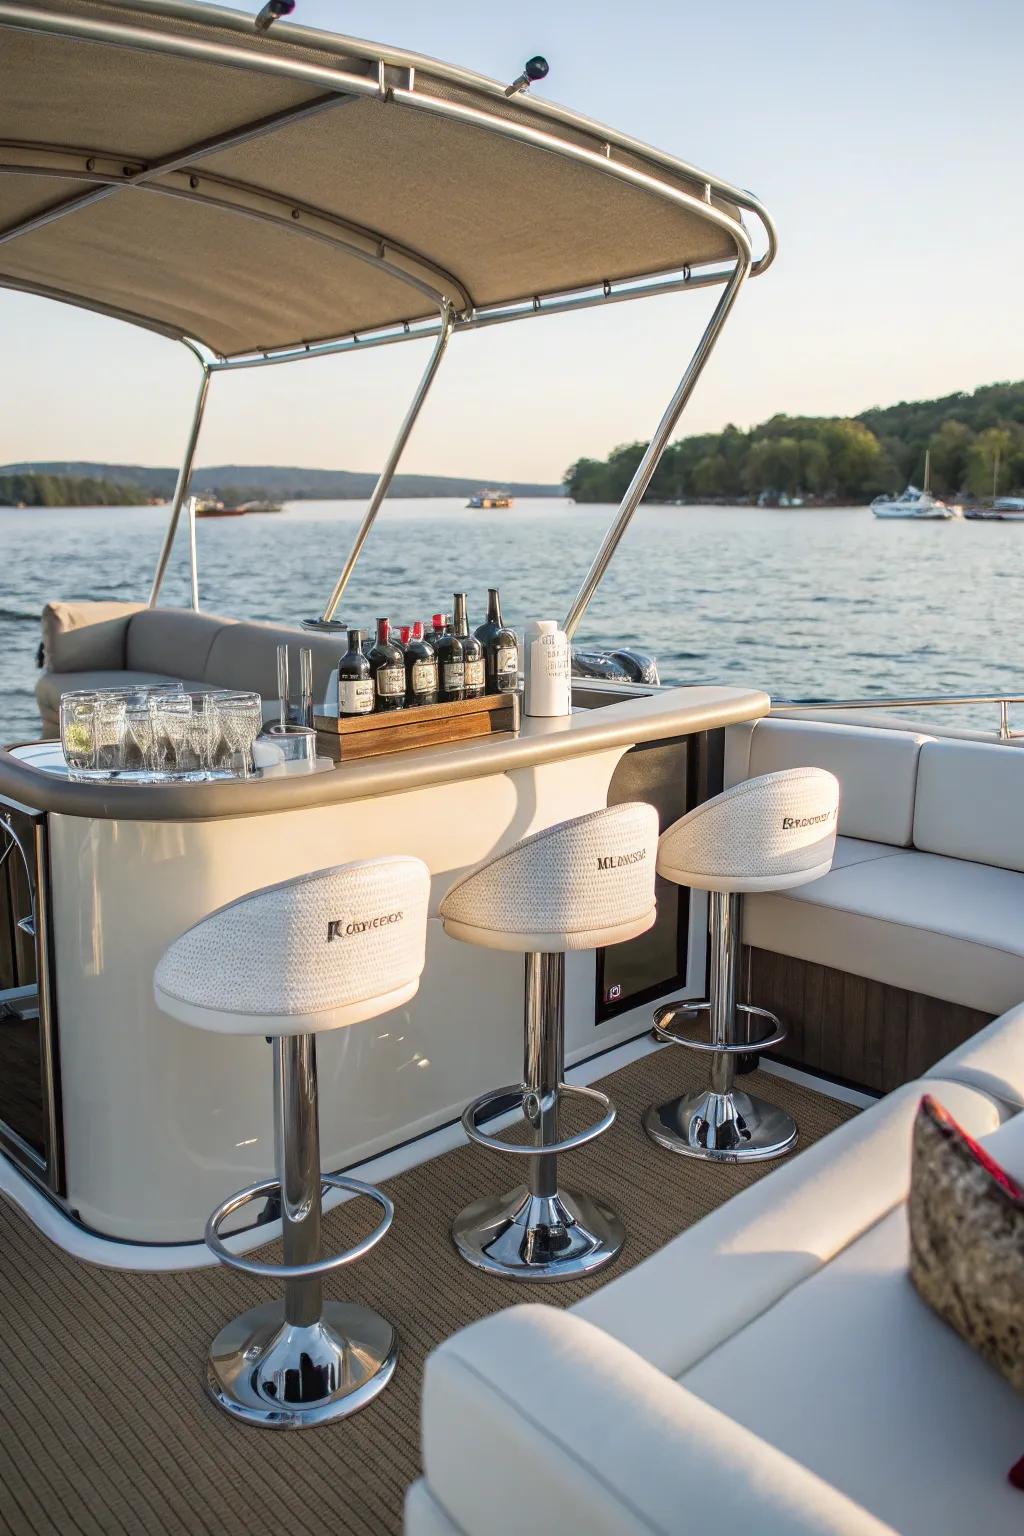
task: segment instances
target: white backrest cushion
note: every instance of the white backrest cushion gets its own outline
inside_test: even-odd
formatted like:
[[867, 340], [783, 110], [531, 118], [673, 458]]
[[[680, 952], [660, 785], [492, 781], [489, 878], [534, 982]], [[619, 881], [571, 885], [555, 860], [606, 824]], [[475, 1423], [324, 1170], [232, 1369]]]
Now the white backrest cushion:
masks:
[[594, 932], [632, 923], [654, 912], [658, 817], [653, 805], [631, 801], [564, 821], [519, 841], [507, 850], [480, 863], [454, 883], [439, 906], [442, 919], [482, 930], [547, 937], [529, 947], [555, 951], [590, 946], [588, 936]]
[[126, 650], [126, 665], [129, 670], [159, 674], [190, 680], [202, 680], [213, 641], [223, 628], [235, 624], [233, 620], [189, 609], [156, 607], [142, 609], [129, 621]]
[[802, 765], [819, 766], [835, 775], [841, 786], [839, 832], [844, 836], [898, 846], [911, 846], [913, 830], [915, 789], [921, 745], [929, 738], [916, 733], [799, 720], [767, 719], [756, 723], [750, 744], [749, 777]]
[[695, 808], [666, 830], [659, 844], [657, 872], [675, 883], [702, 889], [725, 891], [783, 890], [820, 877], [830, 869], [836, 838], [839, 785], [834, 775], [815, 767], [799, 767], [748, 779]]
[[291, 649], [292, 679], [297, 677], [297, 650], [307, 646], [312, 652], [314, 680], [314, 698], [318, 706], [324, 698], [328, 679], [345, 647], [342, 636], [310, 633], [294, 628], [254, 622], [226, 624], [214, 638], [202, 676], [211, 685], [259, 691], [265, 700], [277, 699], [276, 653], [278, 643], [286, 643]]
[[[157, 966], [154, 980], [159, 993], [198, 1009], [264, 1020], [318, 1014], [391, 993], [422, 975], [430, 878], [426, 865], [415, 857], [389, 856], [343, 865], [300, 877], [252, 893], [208, 915], [171, 944]], [[251, 1032], [288, 1033], [259, 1025]]]
[[126, 643], [130, 617], [142, 608], [139, 604], [117, 601], [85, 601], [75, 602], [53, 601], [44, 606], [42, 614], [42, 637], [45, 667], [48, 671], [60, 673], [102, 670], [123, 670], [126, 666]]
[[1024, 872], [1024, 754], [1010, 746], [957, 741], [926, 742], [920, 757], [913, 841], [917, 849]]

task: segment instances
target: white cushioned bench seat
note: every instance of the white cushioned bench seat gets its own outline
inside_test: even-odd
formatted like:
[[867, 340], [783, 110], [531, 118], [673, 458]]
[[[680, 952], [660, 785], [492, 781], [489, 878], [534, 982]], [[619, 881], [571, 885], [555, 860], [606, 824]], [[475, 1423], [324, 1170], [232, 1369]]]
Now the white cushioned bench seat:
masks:
[[261, 692], [267, 716], [277, 710], [276, 648], [283, 641], [294, 650], [306, 645], [313, 651], [314, 693], [318, 701], [323, 698], [331, 671], [338, 665], [338, 638], [271, 624], [241, 621], [189, 609], [153, 608], [122, 602], [53, 602], [44, 607], [42, 624], [44, 669], [36, 684], [36, 695], [46, 735], [57, 734], [60, 695], [68, 689], [150, 685], [178, 680], [190, 689], [223, 687]]
[[[1024, 1091], [1024, 1011], [1023, 1007], [990, 1025], [924, 1080], [906, 1085], [748, 1188], [646, 1260], [563, 1314], [536, 1307], [514, 1309], [458, 1334], [428, 1360], [424, 1406], [425, 1483], [413, 1489], [407, 1507], [407, 1536], [517, 1532], [518, 1501], [494, 1497], [502, 1461], [560, 1517], [535, 1529], [594, 1529], [601, 1532], [702, 1532], [717, 1528], [752, 1490], [767, 1502], [746, 1524], [760, 1534], [810, 1530], [897, 1531], [903, 1536], [1009, 1536], [1020, 1532], [1024, 1500], [1006, 1479], [1024, 1449], [1024, 1400], [919, 1299], [909, 1280], [905, 1207], [913, 1120], [923, 1091], [931, 1092], [1017, 1179], [1024, 1179], [1024, 1116], [956, 1075], [977, 1071]], [[567, 1512], [575, 1499], [582, 1514], [575, 1525]], [[698, 1402], [721, 1415], [703, 1418]]]
[[792, 892], [753, 895], [744, 904], [744, 939], [750, 945], [997, 1015], [1024, 998], [1024, 754], [995, 744], [938, 740], [910, 732], [798, 720], [768, 719], [741, 730], [729, 756], [733, 778], [803, 764], [828, 768], [841, 780], [839, 835], [832, 870], [821, 879]]
[[750, 897], [744, 917], [744, 939], [749, 944], [997, 1015], [1024, 998], [1024, 874], [933, 854], [889, 848], [872, 857], [845, 862], [822, 879], [791, 893]]

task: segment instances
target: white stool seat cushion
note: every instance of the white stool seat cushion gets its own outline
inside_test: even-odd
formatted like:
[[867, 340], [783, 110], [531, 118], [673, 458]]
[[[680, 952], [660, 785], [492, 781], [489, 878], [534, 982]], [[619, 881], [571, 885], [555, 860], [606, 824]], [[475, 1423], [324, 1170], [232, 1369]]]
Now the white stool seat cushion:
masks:
[[694, 809], [671, 826], [660, 839], [657, 872], [678, 885], [720, 892], [784, 890], [818, 879], [830, 870], [835, 844], [838, 818], [839, 784], [834, 775], [816, 767], [801, 767], [770, 773], [742, 782]]
[[652, 926], [656, 914], [655, 881], [658, 823], [655, 808], [643, 803], [626, 803], [565, 821], [519, 841], [504, 852], [477, 865], [451, 886], [439, 910], [447, 934], [472, 943], [501, 950], [553, 953], [594, 948], [635, 937]]
[[224, 1033], [276, 1036], [316, 1032], [342, 1027], [387, 1012], [415, 995], [424, 964], [429, 887], [428, 867], [418, 858], [395, 856], [351, 863], [297, 878], [252, 893], [208, 915], [171, 944], [157, 966], [154, 981], [155, 1001], [169, 1015], [196, 1027]]

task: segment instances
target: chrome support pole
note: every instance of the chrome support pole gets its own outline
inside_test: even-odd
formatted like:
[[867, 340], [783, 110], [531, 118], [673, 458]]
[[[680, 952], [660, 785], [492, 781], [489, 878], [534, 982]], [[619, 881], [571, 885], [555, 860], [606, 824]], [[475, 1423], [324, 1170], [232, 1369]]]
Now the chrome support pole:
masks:
[[200, 606], [199, 593], [196, 530], [196, 497], [190, 496], [187, 503], [190, 560], [191, 600], [193, 610], [198, 611]]
[[649, 485], [670, 438], [689, 399], [751, 267], [750, 251], [738, 252], [736, 267], [719, 300], [686, 370], [626, 491], [615, 518], [604, 539], [564, 622], [563, 628], [571, 640], [586, 611], [629, 524]]
[[[280, 1189], [283, 1246], [285, 1265], [312, 1264], [321, 1258], [321, 1203], [316, 1046], [315, 1035], [278, 1036], [273, 1039], [273, 1086], [275, 1157]], [[317, 1322], [323, 1311], [322, 1283], [319, 1276], [285, 1280], [284, 1316], [288, 1323], [304, 1328]]]
[[1008, 741], [1012, 739], [1012, 733], [1009, 722], [1009, 701], [1004, 698], [999, 700], [999, 739]]
[[[525, 958], [525, 1005], [524, 1112], [533, 1129], [535, 1145], [540, 1149], [558, 1142], [558, 1099], [564, 1068], [564, 954], [528, 953]], [[557, 1156], [549, 1154], [530, 1159], [529, 1190], [536, 1198], [548, 1199], [557, 1195]]]
[[[736, 977], [740, 938], [740, 896], [736, 893], [714, 892], [709, 893], [710, 926], [710, 1015], [712, 1044], [735, 1045], [741, 1043], [737, 1028], [736, 995]], [[735, 1078], [735, 1055], [727, 1050], [712, 1055], [710, 1080], [712, 1093], [731, 1094]]]
[[430, 359], [377, 482], [351, 550], [319, 622], [327, 626], [333, 618], [380, 508], [388, 492], [401, 457], [437, 372], [451, 336], [455, 317], [452, 306], [446, 302], [441, 311], [440, 328]]
[[177, 531], [182, 508], [189, 485], [209, 388], [210, 372], [208, 364], [201, 362], [202, 373], [193, 413], [192, 422], [184, 456], [179, 471], [172, 501], [168, 525], [158, 560], [149, 599], [150, 608], [156, 605]]

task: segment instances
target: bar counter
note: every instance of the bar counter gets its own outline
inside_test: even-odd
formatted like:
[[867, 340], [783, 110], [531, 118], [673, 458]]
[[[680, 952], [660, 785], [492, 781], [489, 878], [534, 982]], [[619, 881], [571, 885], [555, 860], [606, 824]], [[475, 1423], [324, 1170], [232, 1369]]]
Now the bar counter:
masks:
[[[270, 1051], [264, 1040], [206, 1034], [168, 1018], [153, 1001], [153, 971], [167, 944], [210, 911], [251, 891], [331, 865], [392, 852], [418, 855], [433, 876], [425, 971], [417, 997], [392, 1014], [319, 1037], [322, 1152], [326, 1171], [343, 1169], [456, 1119], [470, 1098], [521, 1077], [523, 981], [522, 957], [459, 943], [445, 935], [435, 912], [449, 884], [468, 868], [531, 832], [622, 799], [650, 798], [669, 820], [716, 787], [702, 773], [724, 726], [766, 715], [770, 700], [759, 690], [722, 687], [617, 690], [587, 683], [576, 690], [582, 708], [563, 720], [524, 719], [521, 733], [361, 760], [316, 775], [232, 783], [154, 786], [72, 783], [0, 751], [0, 811], [32, 824], [41, 854], [37, 944], [52, 992], [45, 1009], [53, 1071], [42, 1087], [52, 1103], [54, 1122], [46, 1185], [73, 1218], [94, 1231], [135, 1243], [200, 1241], [206, 1216], [229, 1192], [273, 1172]], [[638, 977], [641, 1002], [603, 1006], [598, 962], [593, 953], [576, 953], [567, 962], [566, 1055], [571, 1065], [646, 1031], [656, 988]], [[700, 995], [704, 989], [705, 909], [697, 892], [668, 938], [671, 995]]]

